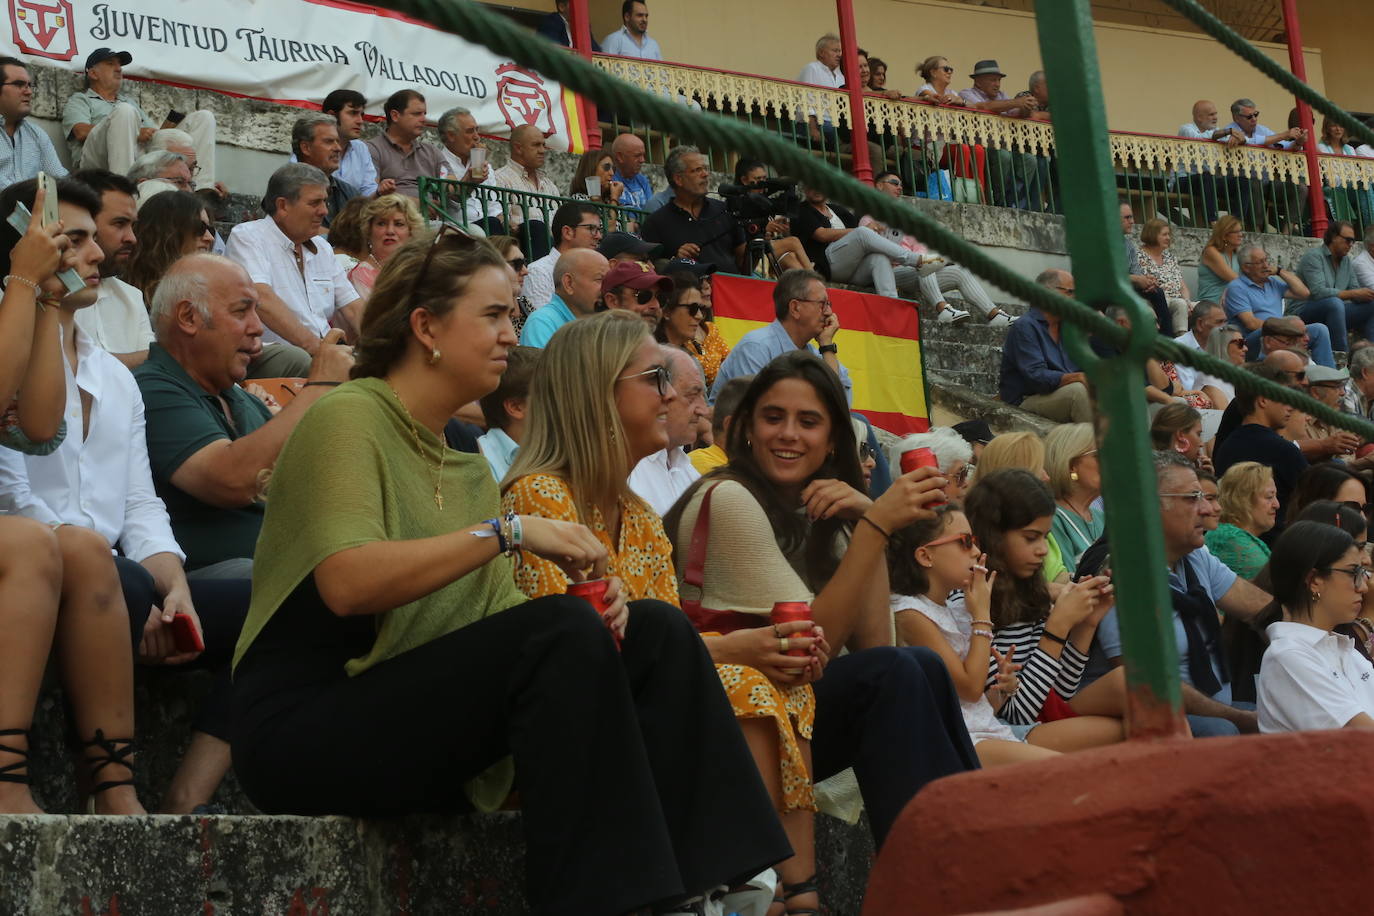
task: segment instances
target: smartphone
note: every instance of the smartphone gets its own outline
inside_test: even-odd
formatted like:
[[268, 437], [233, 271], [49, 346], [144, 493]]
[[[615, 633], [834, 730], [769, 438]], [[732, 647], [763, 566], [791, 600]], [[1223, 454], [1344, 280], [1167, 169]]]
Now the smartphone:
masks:
[[40, 171], [37, 176], [38, 185], [45, 191], [45, 199], [43, 211], [40, 217], [40, 226], [46, 226], [57, 223], [59, 219], [59, 203], [55, 180], [51, 175]]
[[202, 637], [190, 615], [183, 613], [175, 613], [171, 625], [175, 645], [178, 651], [183, 653], [196, 652], [202, 652], [205, 648]]
[[165, 123], [176, 125], [180, 124], [186, 116], [185, 113], [173, 109], [169, 111], [165, 119]]

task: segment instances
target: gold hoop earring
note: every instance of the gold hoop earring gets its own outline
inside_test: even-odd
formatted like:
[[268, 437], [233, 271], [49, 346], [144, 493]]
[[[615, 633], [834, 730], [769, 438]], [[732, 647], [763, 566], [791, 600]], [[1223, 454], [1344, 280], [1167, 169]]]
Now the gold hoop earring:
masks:
[[436, 365], [440, 360], [442, 355], [440, 350], [435, 346], [431, 351], [428, 361], [428, 365]]

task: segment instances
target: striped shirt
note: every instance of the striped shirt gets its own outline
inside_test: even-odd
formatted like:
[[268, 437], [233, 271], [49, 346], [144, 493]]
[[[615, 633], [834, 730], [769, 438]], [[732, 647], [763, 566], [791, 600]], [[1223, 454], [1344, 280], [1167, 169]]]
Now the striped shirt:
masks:
[[[1015, 647], [1014, 661], [1023, 665], [1018, 673], [1019, 688], [997, 713], [1000, 718], [1013, 724], [1030, 724], [1036, 721], [1051, 690], [1057, 691], [1065, 701], [1074, 696], [1079, 687], [1088, 657], [1071, 644], [1064, 646], [1058, 659], [1039, 647], [1045, 628], [1044, 620], [1031, 623], [1021, 623], [997, 629], [991, 646], [1003, 655]], [[986, 689], [995, 686], [998, 669], [996, 658], [991, 657]]]
[[4, 120], [0, 117], [0, 189], [19, 182], [34, 178], [40, 170], [56, 178], [67, 177], [68, 171], [60, 160], [51, 140], [45, 132], [26, 119], [21, 121], [15, 130], [12, 138], [4, 128]]

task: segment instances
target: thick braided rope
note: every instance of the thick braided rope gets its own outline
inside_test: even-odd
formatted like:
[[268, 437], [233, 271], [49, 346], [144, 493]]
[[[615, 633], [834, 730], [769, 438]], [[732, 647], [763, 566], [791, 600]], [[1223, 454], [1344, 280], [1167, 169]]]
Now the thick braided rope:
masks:
[[1299, 79], [1271, 58], [1260, 51], [1194, 0], [1162, 0], [1255, 68], [1293, 94], [1344, 127], [1350, 136], [1369, 144], [1374, 144], [1374, 131]]
[[[1045, 288], [1020, 275], [925, 214], [862, 183], [819, 158], [765, 130], [726, 117], [693, 110], [627, 84], [563, 48], [531, 34], [510, 21], [468, 0], [376, 0], [376, 4], [424, 21], [475, 42], [551, 78], [589, 98], [614, 107], [619, 114], [705, 146], [737, 150], [764, 161], [853, 208], [907, 232], [984, 279], [1114, 346], [1125, 347], [1128, 333], [1094, 308]], [[1233, 384], [1238, 391], [1253, 392], [1289, 405], [1331, 425], [1374, 439], [1374, 424], [1334, 410], [1309, 397], [1256, 376], [1230, 364], [1157, 335], [1151, 349], [1157, 358], [1184, 364]]]

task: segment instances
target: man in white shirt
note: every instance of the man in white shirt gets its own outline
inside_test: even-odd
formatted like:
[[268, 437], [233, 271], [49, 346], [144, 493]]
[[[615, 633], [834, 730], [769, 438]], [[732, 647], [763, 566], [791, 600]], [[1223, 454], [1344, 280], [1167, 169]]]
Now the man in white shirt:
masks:
[[[836, 89], [844, 88], [845, 80], [841, 68], [842, 50], [840, 38], [831, 32], [818, 39], [815, 48], [815, 59], [804, 66], [797, 78], [799, 82]], [[834, 148], [838, 140], [833, 123], [826, 116], [823, 128], [814, 111], [807, 111], [807, 128], [814, 143], [823, 144], [828, 148]]]
[[683, 447], [695, 442], [698, 426], [709, 414], [705, 394], [705, 381], [700, 365], [684, 351], [676, 347], [662, 345], [661, 350], [671, 383], [677, 395], [666, 406], [667, 447], [641, 460], [632, 471], [629, 480], [630, 489], [647, 502], [661, 516], [665, 514], [692, 483], [701, 476], [688, 459]]
[[614, 55], [650, 60], [663, 60], [661, 50], [657, 42], [647, 34], [649, 15], [646, 3], [642, 0], [625, 0], [622, 4], [622, 28], [606, 37], [602, 43], [604, 53]]
[[529, 300], [531, 309], [537, 309], [549, 303], [555, 291], [554, 274], [555, 265], [563, 253], [577, 249], [596, 248], [603, 237], [603, 227], [598, 210], [587, 202], [574, 202], [564, 204], [555, 212], [551, 228], [555, 247], [546, 255], [530, 263], [521, 293]]
[[333, 321], [353, 340], [356, 336], [364, 305], [326, 240], [319, 233], [327, 207], [328, 179], [320, 170], [300, 162], [281, 167], [271, 176], [263, 202], [266, 217], [237, 225], [230, 235], [226, 255], [246, 268], [261, 298], [259, 308], [266, 330], [264, 342], [285, 342], [297, 346], [313, 357]]
[[[1225, 310], [1216, 303], [1204, 300], [1199, 302], [1193, 307], [1189, 320], [1189, 331], [1175, 338], [1175, 342], [1198, 351], [1205, 351], [1208, 338], [1214, 329], [1223, 326], [1226, 322]], [[1193, 390], [1197, 371], [1178, 362], [1175, 366], [1182, 390]]]
[[[493, 173], [490, 183], [498, 187], [550, 196], [559, 196], [559, 190], [542, 171], [548, 154], [545, 136], [537, 126], [525, 124], [513, 129], [510, 136], [510, 162]], [[527, 209], [519, 205], [511, 205], [505, 215], [508, 232], [514, 236], [527, 219], [530, 223], [531, 251], [527, 252], [534, 259], [549, 253], [543, 242], [545, 214], [541, 206], [533, 205]]]
[[[442, 145], [441, 154], [450, 176], [460, 181], [488, 185], [492, 184], [493, 169], [487, 159], [488, 151], [482, 143], [476, 119], [467, 108], [455, 107], [443, 113], [437, 123], [437, 131]], [[484, 221], [490, 216], [493, 224], [499, 221], [501, 210], [499, 202], [492, 197], [487, 200], [484, 208], [482, 197], [475, 193], [466, 202], [464, 208], [468, 222], [477, 224], [486, 231], [492, 231], [497, 227]], [[479, 167], [472, 167], [473, 150], [480, 150], [483, 161]]]
[[1246, 142], [1245, 136], [1235, 127], [1218, 127], [1218, 110], [1216, 104], [1209, 100], [1198, 100], [1192, 108], [1192, 120], [1179, 128], [1178, 135], [1185, 138], [1223, 142], [1229, 147], [1233, 148]]
[[137, 214], [134, 183], [123, 176], [103, 170], [87, 169], [72, 175], [100, 195], [101, 208], [96, 217], [96, 241], [104, 254], [99, 269], [101, 280], [95, 304], [76, 313], [76, 325], [100, 348], [109, 352], [131, 370], [146, 360], [153, 333], [141, 291], [119, 279], [135, 251]]

